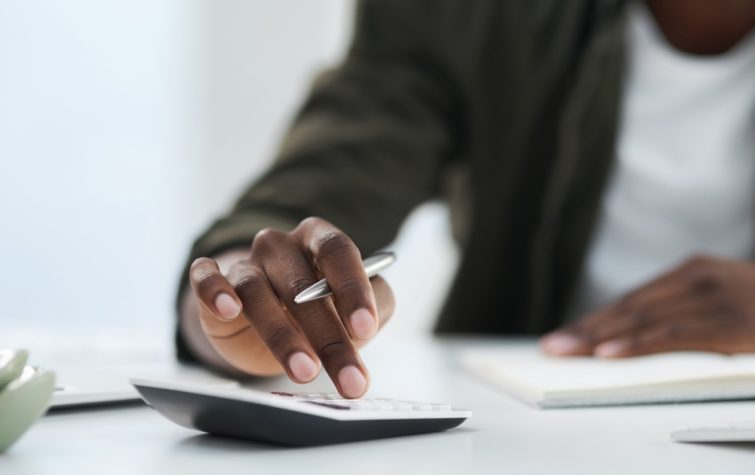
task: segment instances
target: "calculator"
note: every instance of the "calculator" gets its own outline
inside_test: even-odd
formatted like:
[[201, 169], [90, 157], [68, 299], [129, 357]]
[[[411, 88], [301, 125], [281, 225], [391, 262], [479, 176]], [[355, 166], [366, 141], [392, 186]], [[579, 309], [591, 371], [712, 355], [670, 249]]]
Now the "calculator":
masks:
[[471, 416], [471, 411], [455, 409], [451, 405], [384, 398], [345, 399], [335, 394], [319, 393], [264, 392], [241, 387], [222, 387], [182, 382], [139, 379], [132, 379], [131, 383], [147, 404], [166, 418], [179, 425], [213, 434], [289, 446], [308, 446], [341, 443], [442, 431], [458, 426]]

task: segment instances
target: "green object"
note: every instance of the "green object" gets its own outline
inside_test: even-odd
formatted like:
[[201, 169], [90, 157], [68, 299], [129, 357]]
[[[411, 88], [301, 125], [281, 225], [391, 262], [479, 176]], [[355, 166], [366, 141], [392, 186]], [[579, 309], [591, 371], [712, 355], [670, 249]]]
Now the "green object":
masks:
[[28, 352], [25, 350], [0, 350], [0, 390], [2, 390], [6, 385], [20, 376], [28, 359]]
[[[24, 365], [28, 356], [27, 352], [22, 350], [15, 352], [15, 358], [2, 359], [8, 352], [0, 352], [0, 363], [6, 362], [5, 366], [0, 367], [0, 381], [4, 381], [4, 386], [0, 390], [0, 453], [12, 445], [45, 411], [54, 389], [55, 378], [54, 373]], [[21, 360], [21, 369], [17, 366]]]

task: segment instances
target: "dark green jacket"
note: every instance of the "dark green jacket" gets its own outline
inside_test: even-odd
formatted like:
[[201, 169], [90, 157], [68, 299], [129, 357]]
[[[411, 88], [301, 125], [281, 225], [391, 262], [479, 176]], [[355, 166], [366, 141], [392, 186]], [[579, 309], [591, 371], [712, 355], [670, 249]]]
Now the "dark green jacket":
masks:
[[449, 200], [453, 229], [461, 251], [461, 264], [436, 329], [440, 332], [541, 333], [559, 325], [577, 280], [614, 154], [624, 60], [624, 8], [620, 0], [364, 0], [358, 6], [354, 40], [343, 64], [319, 78], [298, 114], [272, 167], [244, 193], [230, 213], [216, 222], [195, 242], [190, 258], [216, 253], [230, 247], [249, 245], [257, 232], [264, 227], [292, 228], [306, 216], [321, 216], [351, 235], [365, 256], [390, 243], [409, 213], [421, 203], [441, 197]]

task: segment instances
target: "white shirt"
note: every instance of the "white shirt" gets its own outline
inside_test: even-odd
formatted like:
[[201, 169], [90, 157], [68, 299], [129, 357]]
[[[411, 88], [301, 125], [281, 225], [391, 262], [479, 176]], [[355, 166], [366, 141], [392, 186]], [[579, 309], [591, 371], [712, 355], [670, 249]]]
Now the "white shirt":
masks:
[[615, 163], [570, 313], [570, 318], [578, 318], [586, 312], [608, 303], [677, 265], [692, 254], [703, 253], [730, 258], [751, 258], [755, 245], [755, 32], [727, 52], [717, 56], [696, 56], [679, 51], [666, 40], [644, 3], [635, 1], [629, 6], [628, 37], [628, 61]]

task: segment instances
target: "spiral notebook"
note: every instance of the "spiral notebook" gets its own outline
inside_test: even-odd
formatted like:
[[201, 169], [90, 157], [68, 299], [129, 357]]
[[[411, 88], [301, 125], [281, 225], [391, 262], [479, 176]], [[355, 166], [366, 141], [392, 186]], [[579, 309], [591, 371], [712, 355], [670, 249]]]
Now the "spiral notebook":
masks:
[[479, 377], [522, 401], [539, 408], [554, 408], [623, 405], [755, 399], [755, 355], [743, 355], [729, 356], [711, 353], [695, 352], [671, 353], [625, 359], [607, 360], [588, 357], [566, 358], [545, 356], [534, 343], [462, 351], [459, 356], [462, 366]]

